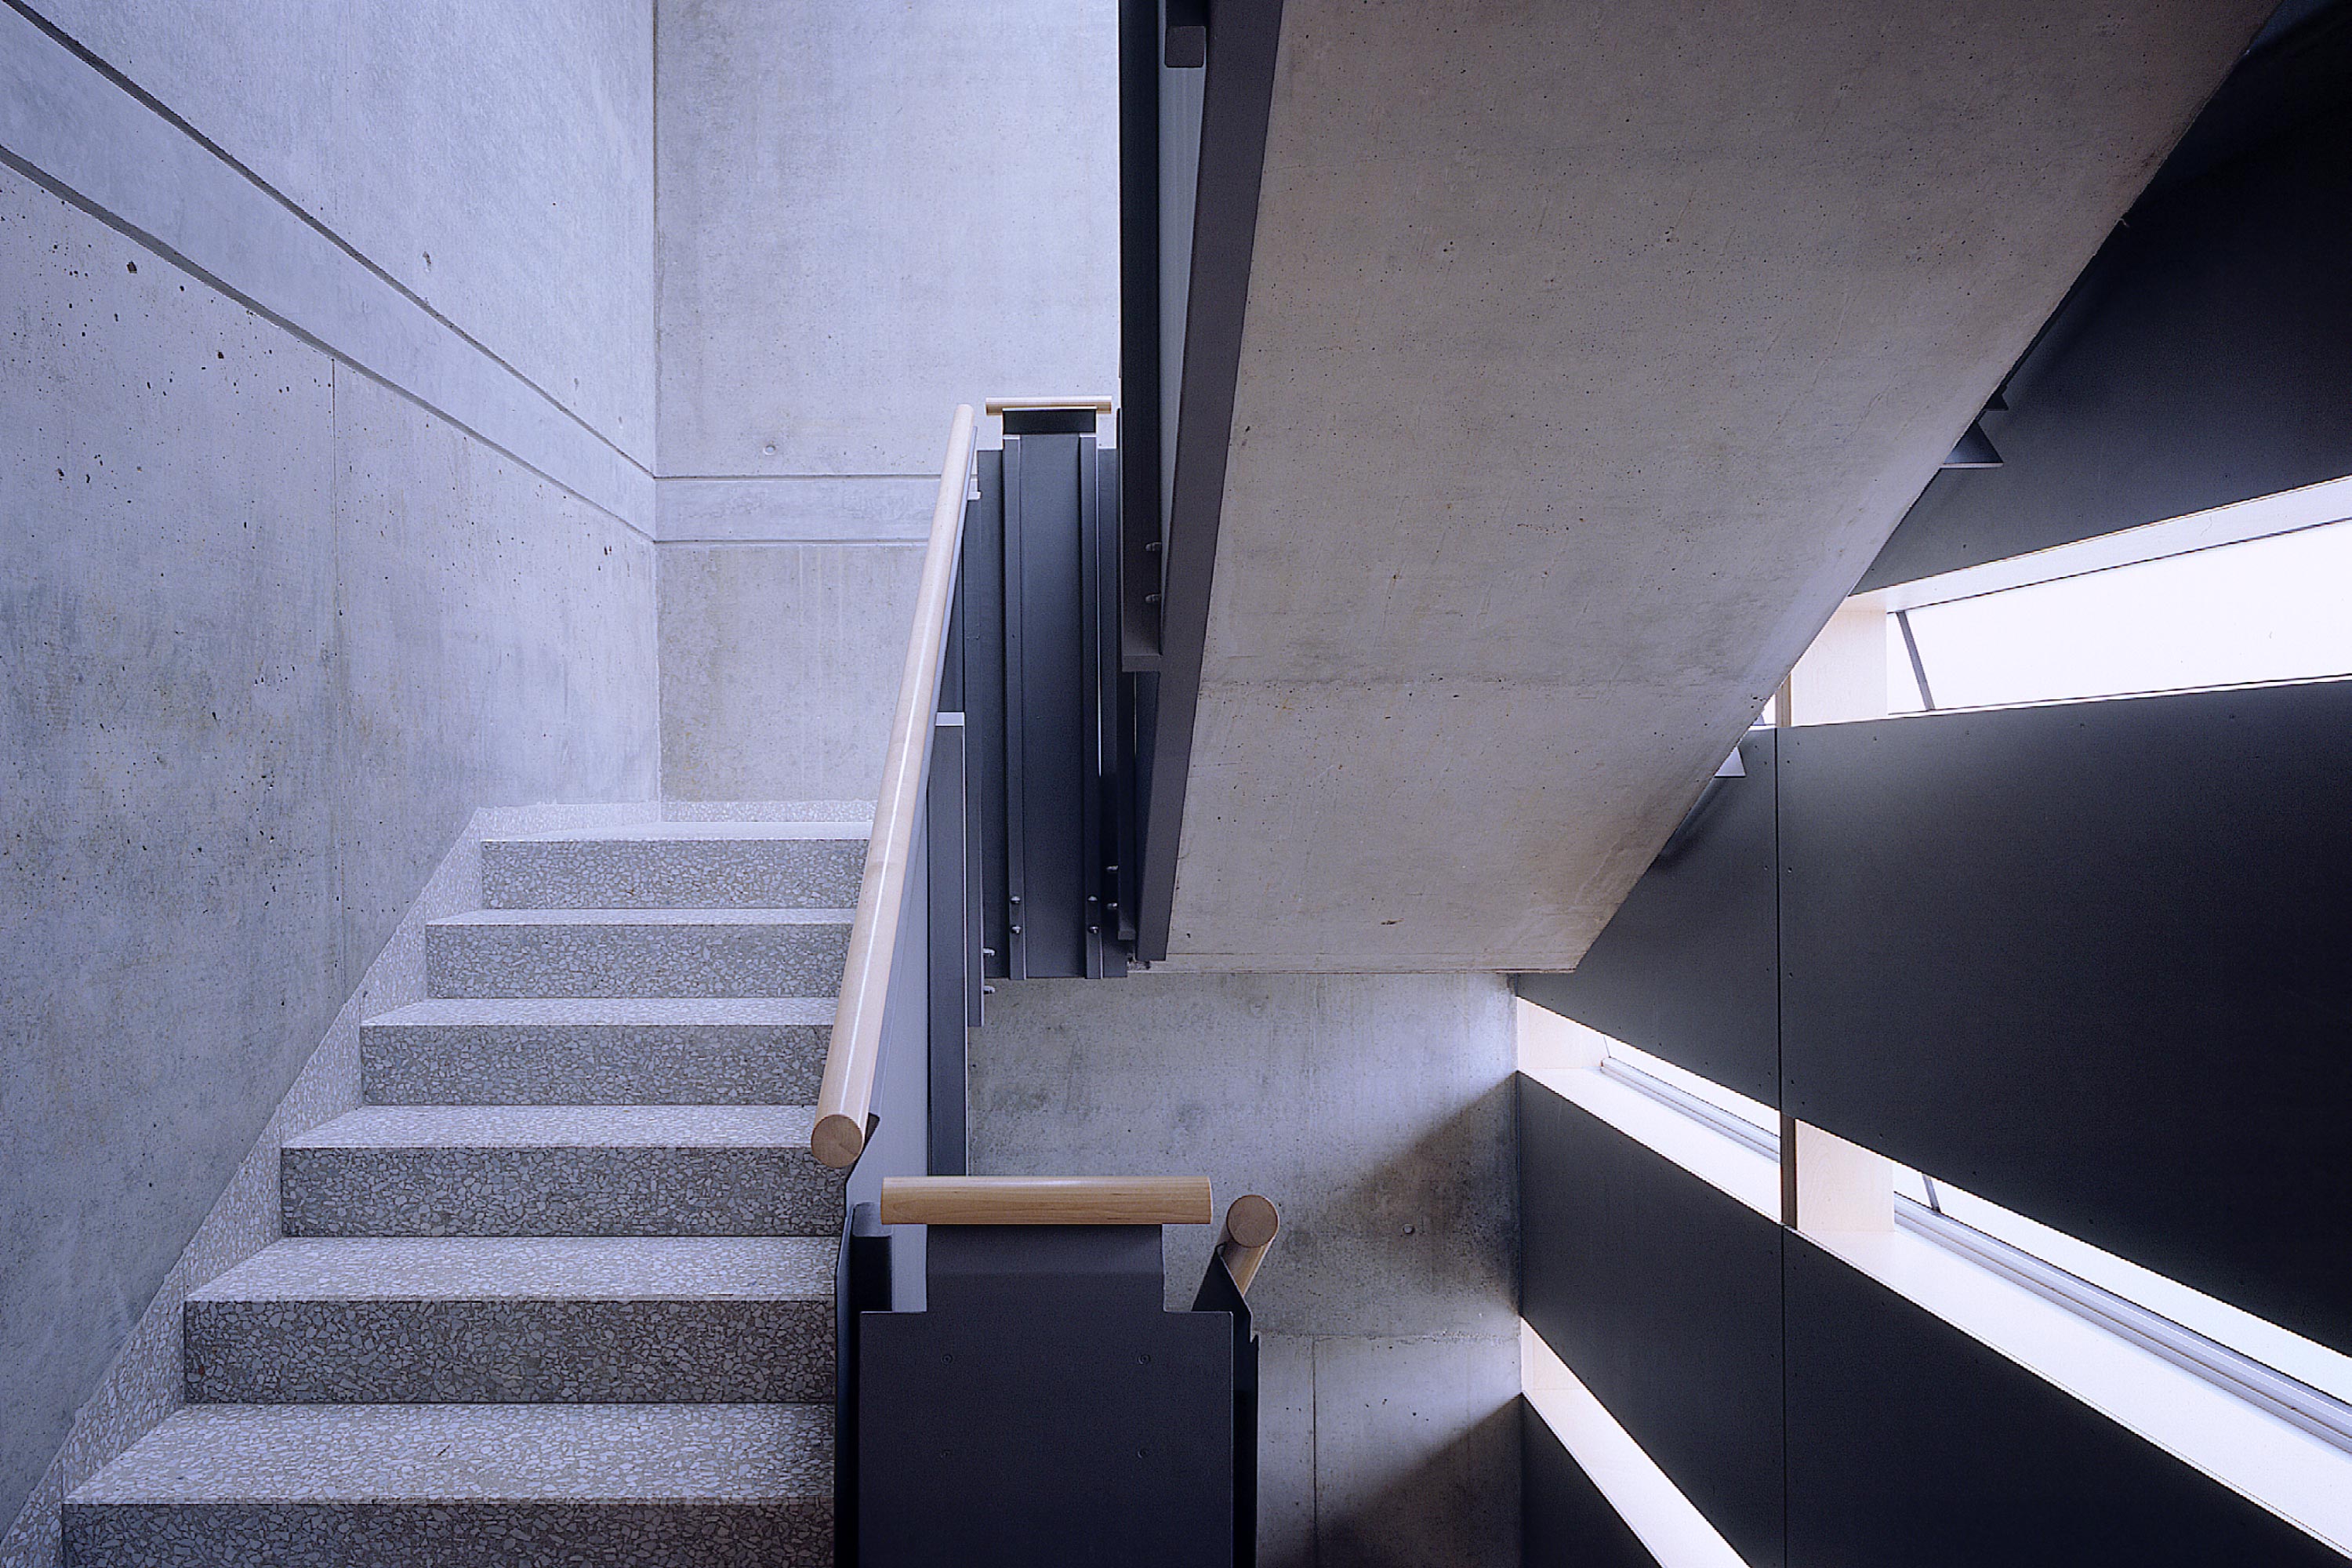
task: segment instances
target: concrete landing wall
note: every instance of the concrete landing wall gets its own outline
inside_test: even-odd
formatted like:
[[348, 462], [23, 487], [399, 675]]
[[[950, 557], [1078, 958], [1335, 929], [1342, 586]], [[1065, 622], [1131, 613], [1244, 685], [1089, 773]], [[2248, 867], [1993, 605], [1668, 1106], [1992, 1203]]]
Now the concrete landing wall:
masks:
[[[1263, 1342], [1261, 1556], [1267, 1568], [1347, 1564], [1398, 1568], [1517, 1563], [1518, 1518], [1516, 1161], [1510, 995], [1500, 976], [1185, 975], [1153, 972], [1116, 982], [998, 982], [987, 1025], [971, 1036], [971, 1169], [985, 1174], [1210, 1173], [1221, 1205], [1251, 1190], [1277, 1203], [1284, 1228], [1250, 1296]], [[1171, 1306], [1188, 1305], [1213, 1238], [1207, 1228], [1169, 1230]]]
[[658, 775], [651, 477], [627, 446], [650, 438], [649, 341], [623, 318], [650, 318], [650, 16], [646, 7], [513, 7], [58, 4], [46, 30], [20, 10], [0, 11], [0, 1521], [15, 1517], [297, 1075], [478, 805], [651, 799]]
[[847, 6], [834, 0], [659, 0], [659, 360], [665, 794], [677, 799], [873, 795], [952, 407], [996, 395], [1113, 391], [1117, 367], [1116, 7], [1112, 0], [918, 0]]
[[652, 1], [409, 0], [398, 5], [313, 0], [35, 0], [42, 16], [215, 146], [645, 468], [651, 468], [655, 431], [653, 371]]
[[873, 799], [878, 792], [887, 731], [910, 631], [922, 552], [917, 546], [814, 543], [660, 544], [659, 621], [663, 669], [664, 793], [681, 800]]

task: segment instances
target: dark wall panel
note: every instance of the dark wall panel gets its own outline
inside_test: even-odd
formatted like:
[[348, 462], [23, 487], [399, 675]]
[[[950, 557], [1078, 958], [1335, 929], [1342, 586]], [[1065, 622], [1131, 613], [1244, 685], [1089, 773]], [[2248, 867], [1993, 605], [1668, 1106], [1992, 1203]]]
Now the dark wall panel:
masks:
[[1807, 728], [1780, 738], [1783, 1048], [1790, 1112], [2338, 1348], [2352, 1351], [2352, 1161], [2346, 1158], [2352, 1061], [2352, 681]]
[[2345, 396], [2347, 361], [2352, 361], [2352, 290], [2344, 288], [2344, 258], [2352, 246], [2352, 14], [2336, 16], [2245, 64], [2097, 259], [2008, 383], [2009, 412], [1990, 414], [1984, 425], [2006, 461], [1999, 469], [1939, 473], [1902, 521], [1859, 586], [1880, 587], [2352, 473], [2352, 397]]
[[2080, 1568], [2084, 1565], [2263, 1568], [2343, 1563], [2332, 1551], [1801, 1239], [1790, 1238], [1787, 1258], [1789, 1559], [1811, 1568]]
[[1656, 1568], [1656, 1562], [1538, 1415], [1522, 1400], [1521, 1408], [1522, 1563], [1528, 1568]]
[[1523, 1075], [1517, 1079], [1520, 1111], [1521, 1310], [1523, 1316], [1754, 1568], [1782, 1563], [1780, 1229], [1774, 1224]]
[[1739, 746], [1747, 776], [1719, 779], [1639, 882], [1573, 973], [1518, 975], [1516, 989], [1528, 999], [1769, 1104], [1779, 1104], [1774, 922], [1775, 731], [1753, 731]]

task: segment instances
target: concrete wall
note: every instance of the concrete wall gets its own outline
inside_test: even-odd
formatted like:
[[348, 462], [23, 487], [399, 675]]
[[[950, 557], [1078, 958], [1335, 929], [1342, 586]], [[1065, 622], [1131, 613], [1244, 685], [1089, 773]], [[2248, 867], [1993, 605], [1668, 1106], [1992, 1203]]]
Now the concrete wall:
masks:
[[560, 0], [409, 0], [398, 5], [331, 0], [37, 0], [36, 10], [189, 126], [648, 470], [654, 458], [654, 333], [652, 0], [606, 0], [588, 6]]
[[682, 799], [870, 796], [874, 792], [951, 408], [997, 394], [1110, 391], [1117, 373], [1116, 14], [1113, 0], [910, 0], [845, 6], [831, 0], [660, 0], [658, 16], [660, 536], [663, 544], [664, 793]]
[[[1263, 1345], [1261, 1561], [1267, 1568], [1512, 1563], [1518, 1553], [1517, 1233], [1510, 995], [1499, 976], [1184, 975], [1157, 972], [1118, 982], [998, 982], [987, 1025], [971, 1037], [972, 1170], [990, 1174], [1210, 1173], [1222, 1204], [1248, 1190], [1275, 1199], [1284, 1230], [1251, 1296]], [[1171, 1306], [1188, 1305], [1213, 1238], [1206, 1230], [1170, 1234]]]
[[651, 798], [658, 775], [650, 438], [650, 17], [647, 6], [518, 8], [58, 3], [47, 26], [0, 11], [0, 1521], [17, 1514], [94, 1393], [126, 1409], [169, 1394], [170, 1358], [148, 1358], [159, 1387], [126, 1393], [107, 1371], [433, 868], [481, 804]]

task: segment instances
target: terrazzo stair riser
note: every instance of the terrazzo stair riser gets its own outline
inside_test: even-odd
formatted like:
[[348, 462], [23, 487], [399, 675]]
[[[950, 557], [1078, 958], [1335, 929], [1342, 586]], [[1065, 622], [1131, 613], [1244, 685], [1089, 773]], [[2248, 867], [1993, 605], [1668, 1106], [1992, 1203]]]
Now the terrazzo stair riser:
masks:
[[864, 829], [826, 829], [838, 837], [681, 837], [610, 838], [561, 837], [486, 841], [481, 848], [484, 904], [494, 909], [848, 908], [857, 902], [866, 844]]
[[185, 1397], [191, 1404], [511, 1403], [812, 1403], [833, 1396], [835, 1304], [830, 1293], [788, 1300], [190, 1300], [184, 1310]]
[[832, 1563], [832, 1432], [830, 1405], [478, 1405], [185, 1406], [72, 1495], [64, 1508], [65, 1562], [79, 1568], [248, 1568], [262, 1563], [329, 1568], [481, 1568], [593, 1563], [632, 1568], [745, 1568]]
[[819, 1164], [805, 1148], [511, 1147], [288, 1147], [281, 1151], [282, 1228], [288, 1237], [731, 1237], [838, 1235], [845, 1214], [843, 1175]]
[[215, 1504], [67, 1505], [63, 1516], [67, 1568], [830, 1568], [835, 1561], [830, 1497], [775, 1504], [559, 1502], [445, 1502], [414, 1500], [331, 1504], [256, 1501]]
[[[808, 1104], [816, 1099], [834, 1009], [829, 1001], [714, 999], [704, 1003], [591, 999], [563, 1002], [523, 1000], [423, 1003], [363, 1023], [360, 1037], [362, 1099], [378, 1105]], [[729, 1007], [746, 1017], [764, 1013], [763, 1021], [724, 1022]]]
[[436, 921], [426, 929], [426, 990], [436, 997], [833, 997], [840, 992], [851, 914], [846, 910], [825, 910], [560, 911], [485, 912]]

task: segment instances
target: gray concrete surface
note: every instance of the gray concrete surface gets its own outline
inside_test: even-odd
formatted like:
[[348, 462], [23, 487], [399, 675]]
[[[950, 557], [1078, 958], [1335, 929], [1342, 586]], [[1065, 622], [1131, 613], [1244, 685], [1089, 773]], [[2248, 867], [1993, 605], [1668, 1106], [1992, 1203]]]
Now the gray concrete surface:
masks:
[[394, 385], [425, 407], [649, 534], [653, 526], [653, 480], [645, 468], [353, 249], [235, 161], [17, 10], [0, 11], [0, 158], [130, 236], [143, 241], [339, 362]]
[[997, 394], [1108, 391], [1117, 370], [1116, 9], [1109, 0], [908, 0], [891, 5], [841, 5], [830, 0], [659, 0], [660, 469], [666, 475], [936, 475], [953, 405]]
[[647, 799], [656, 784], [652, 545], [643, 537], [253, 315], [148, 249], [8, 171], [0, 179], [0, 789], [11, 805], [0, 854], [0, 1516], [16, 1516], [104, 1373], [436, 863], [481, 801]]
[[941, 455], [953, 405], [1003, 394], [1111, 390], [1117, 376], [1116, 8], [1111, 0], [919, 0], [886, 6], [793, 0], [661, 0], [658, 9], [660, 482], [656, 530], [663, 545], [664, 795], [681, 800], [870, 795], [875, 790]]
[[[797, 542], [919, 543], [928, 539], [937, 489], [937, 465], [930, 473], [898, 476], [790, 475], [728, 478], [667, 478], [659, 483], [655, 536], [665, 542]], [[943, 453], [950, 421], [940, 420], [937, 441]]]
[[[1155, 971], [1118, 982], [998, 982], [987, 1025], [971, 1037], [971, 1169], [1003, 1174], [1209, 1173], [1220, 1205], [1253, 1190], [1277, 1203], [1283, 1231], [1250, 1295], [1263, 1344], [1261, 1562], [1275, 1565], [1512, 1563], [1517, 1539], [1515, 1121], [1508, 1090], [1514, 1051], [1507, 989], [1498, 976], [1185, 975]], [[1169, 1231], [1171, 1306], [1188, 1305], [1213, 1238], [1206, 1227]]]
[[1990, 0], [1551, 6], [1293, 0], [1286, 7], [1175, 903], [1175, 956], [1239, 969], [1559, 969], [1570, 968], [2261, 23], [2272, 0]]
[[32, 0], [33, 8], [111, 67], [646, 469], [654, 458], [653, 0], [579, 5], [547, 0], [483, 5], [461, 0], [359, 5], [338, 0]]
[[917, 546], [814, 544], [662, 544], [659, 602], [664, 797], [685, 800], [824, 798], [871, 799], [878, 791], [889, 722], [909, 636], [922, 552]]

